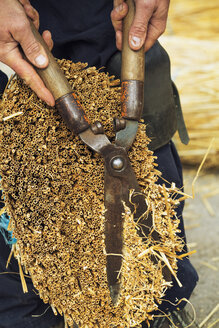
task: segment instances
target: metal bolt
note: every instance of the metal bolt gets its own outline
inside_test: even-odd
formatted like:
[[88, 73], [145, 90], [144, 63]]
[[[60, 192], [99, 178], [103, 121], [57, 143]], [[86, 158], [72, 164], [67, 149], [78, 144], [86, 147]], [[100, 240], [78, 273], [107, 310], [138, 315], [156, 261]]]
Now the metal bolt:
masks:
[[101, 122], [97, 121], [95, 122], [91, 125], [91, 129], [92, 131], [95, 135], [98, 134], [103, 134], [104, 132], [103, 126], [102, 126]]
[[113, 169], [116, 170], [122, 170], [122, 169], [124, 166], [124, 162], [122, 158], [121, 157], [117, 157], [112, 160], [112, 164], [111, 164]]
[[117, 132], [125, 128], [126, 126], [126, 120], [123, 118], [114, 118], [114, 130]]

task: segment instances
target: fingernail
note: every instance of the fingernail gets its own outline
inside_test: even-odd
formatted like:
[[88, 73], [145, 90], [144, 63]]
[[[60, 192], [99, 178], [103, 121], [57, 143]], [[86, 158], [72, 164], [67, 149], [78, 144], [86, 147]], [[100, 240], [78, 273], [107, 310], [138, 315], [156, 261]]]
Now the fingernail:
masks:
[[45, 64], [46, 62], [46, 57], [43, 55], [41, 54], [35, 58], [35, 61], [37, 65], [41, 66]]
[[133, 36], [131, 38], [131, 42], [132, 46], [137, 47], [139, 47], [141, 44], [141, 39], [139, 37]]
[[121, 4], [114, 9], [118, 12], [119, 12], [123, 10], [123, 4]]

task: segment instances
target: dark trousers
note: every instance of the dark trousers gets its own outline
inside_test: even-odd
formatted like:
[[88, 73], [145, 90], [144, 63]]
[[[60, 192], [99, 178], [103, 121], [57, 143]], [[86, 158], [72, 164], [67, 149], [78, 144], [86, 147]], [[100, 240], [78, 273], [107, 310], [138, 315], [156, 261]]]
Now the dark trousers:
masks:
[[[60, 320], [60, 317], [54, 316], [52, 311], [48, 304], [44, 304], [42, 300], [37, 296], [37, 292], [34, 288], [29, 278], [26, 278], [29, 292], [26, 294], [23, 293], [19, 275], [19, 270], [15, 259], [12, 259], [7, 270], [5, 266], [10, 252], [10, 247], [5, 242], [2, 236], [0, 236], [0, 323], [0, 328], [48, 328]], [[175, 182], [177, 187], [182, 188], [182, 172], [179, 158], [173, 143], [170, 142], [154, 152], [157, 157], [158, 169], [162, 172], [162, 176], [168, 181]], [[171, 302], [176, 304], [181, 298], [189, 298], [195, 286], [198, 279], [197, 273], [191, 264], [188, 258], [178, 261], [178, 277], [184, 287], [179, 287], [173, 278], [173, 287], [167, 291], [165, 298]], [[178, 206], [177, 213], [180, 220], [181, 237], [185, 238], [182, 215], [183, 207], [183, 202]], [[166, 312], [176, 308], [168, 302], [164, 301], [159, 308]], [[165, 180], [161, 180], [157, 182], [163, 184]], [[185, 304], [181, 303], [179, 307], [181, 307]]]

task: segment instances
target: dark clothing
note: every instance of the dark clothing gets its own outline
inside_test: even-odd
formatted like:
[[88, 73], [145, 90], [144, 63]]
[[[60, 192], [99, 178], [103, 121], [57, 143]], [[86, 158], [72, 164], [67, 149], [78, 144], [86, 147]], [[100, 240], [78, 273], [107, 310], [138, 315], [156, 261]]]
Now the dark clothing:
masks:
[[[10, 266], [6, 270], [6, 264], [10, 251], [10, 247], [6, 244], [2, 235], [0, 233], [0, 273], [9, 272], [0, 275], [0, 328], [48, 328], [52, 325], [61, 320], [60, 317], [55, 317], [49, 304], [44, 304], [42, 300], [37, 296], [37, 292], [34, 288], [30, 279], [26, 277], [26, 281], [28, 289], [28, 293], [24, 295], [22, 288], [17, 261], [12, 257]], [[13, 271], [13, 275], [9, 273]], [[36, 314], [40, 317], [35, 317]]]
[[1, 96], [3, 93], [7, 83], [8, 79], [6, 75], [7, 74], [4, 74], [1, 70], [0, 73], [0, 99], [1, 97]]
[[[53, 53], [56, 57], [70, 59], [74, 61], [87, 62], [98, 67], [105, 66], [112, 72], [114, 67], [118, 76], [118, 65], [115, 67], [111, 60], [112, 54], [116, 56], [115, 35], [110, 19], [110, 14], [113, 4], [112, 0], [91, 1], [85, 0], [78, 1], [61, 0], [47, 0], [43, 1], [31, 0], [32, 5], [40, 12], [40, 30], [50, 29], [55, 43]], [[159, 139], [163, 142], [161, 147], [154, 152], [157, 157], [158, 168], [162, 173], [164, 178], [168, 181], [176, 183], [177, 187], [182, 188], [182, 174], [180, 161], [173, 143], [169, 141], [176, 129], [176, 116], [175, 107], [176, 103], [171, 85], [169, 59], [163, 48], [157, 43], [148, 53], [149, 60], [146, 65], [148, 72], [145, 85], [145, 104], [143, 116], [147, 124], [151, 124], [148, 131], [151, 137]], [[54, 316], [50, 308], [42, 302], [33, 290], [32, 282], [27, 279], [29, 293], [23, 294], [19, 275], [9, 273], [0, 275], [0, 328], [48, 328], [61, 318]], [[165, 298], [174, 303], [184, 297], [189, 299], [198, 279], [196, 272], [188, 259], [184, 258], [179, 263], [178, 277], [183, 285], [181, 289], [173, 280], [173, 287], [167, 291]], [[0, 272], [8, 271], [19, 272], [18, 267], [14, 258], [6, 271], [5, 266], [10, 250], [0, 233]], [[180, 220], [181, 237], [185, 238], [182, 215], [183, 205], [182, 202], [176, 211]], [[161, 311], [173, 310], [174, 306], [164, 301], [160, 307]], [[169, 123], [173, 123], [167, 130], [171, 131], [165, 139], [160, 133]], [[38, 317], [31, 317], [33, 315], [45, 313]], [[162, 126], [158, 124], [162, 118]], [[153, 120], [155, 115], [157, 119]], [[164, 183], [163, 179], [160, 183]]]
[[113, 1], [111, 0], [92, 1], [88, 0], [73, 1], [65, 0], [48, 0], [44, 1], [34, 0], [30, 0], [33, 7], [37, 9], [40, 14], [40, 32], [48, 29], [51, 31], [54, 42], [53, 54], [58, 58], [64, 58], [73, 60], [75, 62], [88, 62], [90, 66], [94, 65], [98, 67], [105, 66], [112, 54], [116, 52], [115, 37], [115, 33], [112, 24], [111, 25], [110, 13], [113, 7]]

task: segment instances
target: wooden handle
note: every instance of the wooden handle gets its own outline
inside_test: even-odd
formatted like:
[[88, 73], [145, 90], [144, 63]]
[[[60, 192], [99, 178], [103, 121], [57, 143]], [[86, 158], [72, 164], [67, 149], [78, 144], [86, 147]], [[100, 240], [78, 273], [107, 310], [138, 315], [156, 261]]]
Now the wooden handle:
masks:
[[47, 67], [42, 69], [40, 68], [35, 68], [38, 74], [39, 74], [46, 86], [51, 92], [56, 100], [61, 97], [68, 93], [72, 92], [72, 89], [68, 82], [68, 81], [64, 75], [64, 74], [55, 60], [48, 47], [42, 37], [37, 30], [32, 22], [30, 20], [31, 29], [37, 41], [42, 45], [46, 52], [49, 60], [49, 63]]
[[133, 80], [136, 80], [144, 82], [145, 60], [144, 47], [137, 51], [132, 50], [129, 45], [129, 31], [134, 18], [135, 12], [135, 5], [133, 0], [128, 0], [125, 2], [127, 2], [129, 9], [128, 13], [123, 22], [123, 36], [122, 55], [121, 81]]
[[79, 134], [88, 129], [89, 127], [89, 123], [83, 108], [78, 100], [76, 95], [71, 91], [73, 91], [64, 74], [55, 60], [48, 47], [43, 39], [37, 30], [32, 22], [30, 21], [31, 28], [34, 35], [37, 41], [42, 45], [46, 52], [49, 60], [48, 66], [44, 69], [36, 68], [36, 70], [42, 79], [46, 86], [52, 93], [56, 101], [56, 107], [60, 113], [69, 129], [73, 131], [75, 134]]

